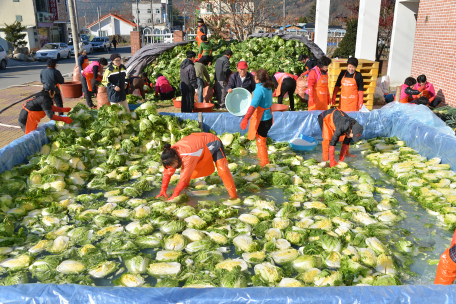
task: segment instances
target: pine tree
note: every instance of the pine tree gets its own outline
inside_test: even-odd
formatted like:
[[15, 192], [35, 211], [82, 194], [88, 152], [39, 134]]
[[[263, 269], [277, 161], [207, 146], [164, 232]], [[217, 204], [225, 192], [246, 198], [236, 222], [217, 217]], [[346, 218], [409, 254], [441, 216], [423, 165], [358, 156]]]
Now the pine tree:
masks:
[[307, 18], [307, 22], [311, 23], [315, 23], [316, 15], [316, 1], [315, 1], [309, 12], [310, 13], [306, 16]]
[[357, 30], [358, 20], [354, 18], [352, 19], [351, 19], [346, 22], [347, 28], [345, 36], [339, 44], [337, 48], [332, 56], [333, 58], [336, 57], [347, 58], [350, 56], [354, 56], [355, 54], [356, 46]]
[[308, 22], [306, 16], [303, 16], [298, 19], [298, 23], [307, 23]]
[[18, 21], [16, 21], [8, 26], [6, 23], [4, 23], [6, 27], [2, 30], [4, 31], [6, 36], [5, 39], [6, 41], [10, 42], [13, 46], [15, 48], [26, 46], [27, 42], [23, 40], [25, 38], [26, 34], [24, 34], [20, 33], [26, 30], [26, 28]]

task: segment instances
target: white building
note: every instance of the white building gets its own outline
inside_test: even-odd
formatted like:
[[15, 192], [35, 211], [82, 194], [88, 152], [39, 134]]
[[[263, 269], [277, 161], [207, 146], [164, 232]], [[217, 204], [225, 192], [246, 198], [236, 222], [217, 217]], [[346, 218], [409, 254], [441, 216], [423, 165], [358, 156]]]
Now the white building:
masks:
[[153, 24], [155, 25], [165, 23], [166, 4], [158, 3], [152, 3], [152, 12], [150, 2], [146, 3], [138, 3], [138, 7], [136, 3], [132, 3], [132, 15], [134, 16], [134, 20], [136, 23], [139, 16], [139, 26], [142, 27], [152, 26], [152, 13], [153, 15]]
[[[130, 32], [136, 29], [136, 24], [133, 22], [126, 19], [119, 15], [115, 14], [109, 14], [100, 18], [100, 22], [101, 28], [99, 26], [99, 22], [98, 20], [87, 27], [91, 35], [99, 37], [103, 37], [110, 36], [118, 34], [119, 35], [126, 36], [130, 35]], [[100, 28], [100, 34], [98, 32]]]

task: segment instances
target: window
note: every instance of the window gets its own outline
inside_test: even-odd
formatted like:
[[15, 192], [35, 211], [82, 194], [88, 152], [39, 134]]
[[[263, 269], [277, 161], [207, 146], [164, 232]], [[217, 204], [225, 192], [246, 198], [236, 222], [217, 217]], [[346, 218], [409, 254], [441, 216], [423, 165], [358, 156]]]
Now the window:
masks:
[[19, 2], [19, 0], [13, 0], [13, 2]]
[[158, 9], [156, 9], [156, 13], [159, 14], [160, 14], [160, 10]]
[[208, 11], [206, 12], [213, 12], [213, 8], [212, 3], [208, 3], [207, 6], [206, 10]]
[[36, 0], [36, 8], [38, 12], [47, 12], [47, 5], [46, 0]]
[[[0, 44], [0, 52], [3, 52], [4, 50], [2, 46]], [[17, 0], [17, 2], [18, 2], [18, 1]]]
[[156, 23], [159, 24], [160, 23], [160, 19], [156, 19]]
[[147, 13], [151, 13], [151, 9], [147, 9]]
[[151, 23], [151, 19], [148, 19], [147, 23]]
[[242, 13], [242, 4], [240, 3], [235, 3], [235, 13]]
[[16, 21], [21, 22], [22, 22], [22, 16], [20, 15], [16, 15]]
[[61, 4], [61, 0], [57, 0], [57, 3], [60, 4]]

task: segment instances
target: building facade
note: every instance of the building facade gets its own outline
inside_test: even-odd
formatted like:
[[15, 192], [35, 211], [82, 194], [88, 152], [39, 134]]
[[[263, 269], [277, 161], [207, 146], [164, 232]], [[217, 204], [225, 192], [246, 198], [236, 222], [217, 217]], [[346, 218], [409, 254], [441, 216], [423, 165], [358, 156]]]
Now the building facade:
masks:
[[[25, 33], [26, 35], [25, 40], [29, 49], [40, 48], [45, 44], [49, 42], [67, 42], [69, 33], [68, 29], [69, 19], [68, 5], [67, 0], [2, 0], [0, 3], [0, 37], [5, 39], [5, 35], [2, 29], [6, 27], [3, 23], [10, 24], [16, 21], [20, 21], [22, 25], [26, 27]], [[6, 46], [10, 49], [11, 45]]]
[[[137, 23], [139, 17], [139, 26], [143, 28], [148, 26], [151, 27], [153, 23], [153, 25], [161, 24], [165, 23], [166, 9], [166, 3], [152, 3], [152, 12], [150, 2], [141, 2], [136, 5], [136, 3], [132, 3], [132, 14], [134, 18], [135, 23]], [[153, 22], [152, 21], [152, 13], [153, 15]]]
[[105, 37], [114, 35], [129, 36], [131, 31], [135, 30], [136, 26], [134, 22], [128, 20], [120, 15], [114, 14], [108, 14], [100, 18], [100, 23], [97, 21], [87, 26], [90, 35], [97, 37]]

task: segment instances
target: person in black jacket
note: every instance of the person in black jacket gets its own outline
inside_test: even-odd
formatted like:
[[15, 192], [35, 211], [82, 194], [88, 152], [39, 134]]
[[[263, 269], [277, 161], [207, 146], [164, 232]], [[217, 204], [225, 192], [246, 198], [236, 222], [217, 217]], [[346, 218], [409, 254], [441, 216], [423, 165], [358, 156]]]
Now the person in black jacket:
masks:
[[196, 72], [194, 66], [194, 62], [196, 58], [196, 53], [192, 51], [187, 51], [187, 58], [181, 63], [180, 68], [180, 72], [181, 84], [180, 82], [182, 96], [181, 107], [181, 113], [190, 113], [193, 111], [195, 90], [198, 88], [197, 81]]
[[319, 125], [322, 131], [323, 143], [322, 141], [323, 161], [330, 160], [330, 167], [333, 167], [338, 164], [335, 159], [335, 146], [339, 141], [341, 136], [345, 136], [343, 142], [340, 154], [339, 161], [344, 161], [346, 155], [354, 157], [353, 155], [348, 154], [349, 146], [352, 139], [355, 143], [359, 141], [363, 132], [363, 128], [355, 119], [351, 118], [344, 112], [336, 108], [332, 108], [321, 113], [318, 117]]
[[86, 60], [88, 60], [88, 58], [86, 50], [85, 49], [80, 53], [82, 54], [78, 57], [78, 61], [79, 71], [82, 76], [83, 67], [85, 59]]
[[247, 90], [252, 94], [256, 87], [255, 79], [251, 73], [247, 72], [248, 68], [248, 64], [244, 61], [240, 61], [237, 65], [237, 72], [232, 74], [229, 78], [228, 84], [226, 88], [228, 93], [232, 92], [234, 88], [243, 88]]
[[120, 104], [125, 108], [128, 113], [130, 113], [128, 103], [126, 99], [128, 83], [126, 71], [126, 67], [122, 63], [120, 54], [115, 53], [110, 56], [111, 61], [112, 61], [104, 73], [103, 78], [103, 83], [107, 88], [108, 99], [111, 105], [116, 104]]
[[36, 94], [34, 98], [28, 100], [23, 104], [23, 108], [19, 115], [18, 121], [20, 126], [23, 131], [27, 134], [36, 129], [40, 120], [46, 116], [51, 120], [60, 121], [70, 124], [73, 120], [68, 117], [63, 117], [55, 115], [54, 112], [68, 112], [72, 110], [69, 108], [57, 107], [53, 105], [53, 99], [55, 96], [56, 87], [46, 83], [43, 87], [43, 90]]
[[112, 42], [111, 40], [113, 47], [114, 45], [114, 50], [116, 50], [116, 48], [117, 44], [118, 44], [116, 39], [114, 38], [113, 37]]
[[[50, 87], [55, 87], [55, 94], [53, 99], [57, 107], [63, 107], [63, 101], [57, 84], [63, 84], [65, 81], [60, 71], [56, 69], [57, 63], [55, 59], [49, 59], [47, 62], [47, 68], [43, 69], [40, 74], [40, 80], [43, 85], [47, 84], [49, 88]], [[64, 115], [61, 111], [60, 115]]]
[[215, 64], [215, 91], [217, 100], [221, 109], [225, 108], [225, 100], [227, 93], [226, 88], [228, 84], [228, 80], [231, 74], [230, 65], [230, 59], [234, 53], [230, 49], [226, 49], [223, 57], [218, 58]]

